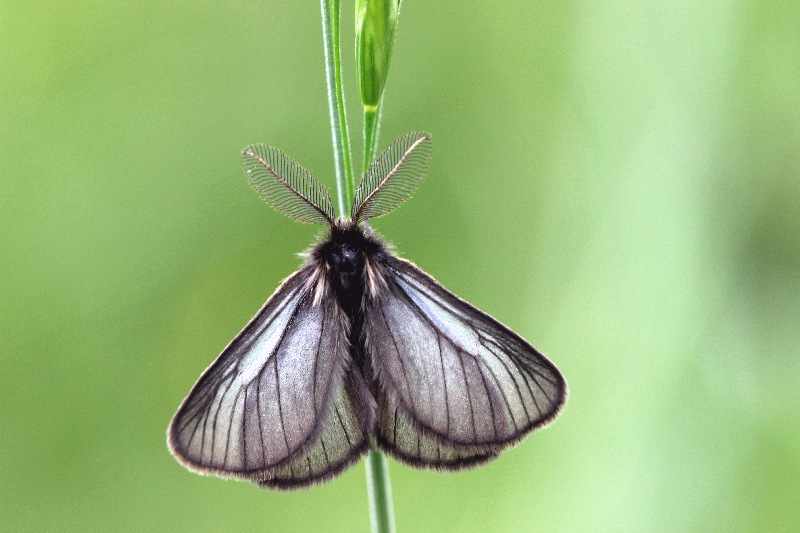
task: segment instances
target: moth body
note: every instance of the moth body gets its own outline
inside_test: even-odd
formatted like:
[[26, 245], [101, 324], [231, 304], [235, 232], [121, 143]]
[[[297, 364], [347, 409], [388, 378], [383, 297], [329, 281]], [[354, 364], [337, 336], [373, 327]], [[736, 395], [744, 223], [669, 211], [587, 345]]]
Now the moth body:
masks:
[[355, 318], [362, 305], [365, 286], [368, 282], [366, 264], [375, 260], [388, 252], [386, 246], [369, 231], [364, 230], [348, 219], [339, 219], [330, 231], [328, 238], [317, 244], [309, 255], [310, 259], [318, 265], [322, 272], [326, 272], [341, 307], [351, 319]]

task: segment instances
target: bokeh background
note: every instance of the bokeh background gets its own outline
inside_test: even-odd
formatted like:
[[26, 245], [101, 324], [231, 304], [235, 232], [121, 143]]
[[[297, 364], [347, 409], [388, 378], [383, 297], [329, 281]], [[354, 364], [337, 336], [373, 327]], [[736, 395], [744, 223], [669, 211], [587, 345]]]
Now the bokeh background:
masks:
[[[571, 384], [571, 400], [560, 419], [483, 469], [447, 475], [390, 463], [398, 531], [789, 531], [800, 523], [800, 3], [795, 1], [627, 2], [477, 2], [405, 0], [385, 103], [381, 146], [409, 131], [430, 130], [434, 139], [433, 168], [413, 200], [375, 226], [400, 251], [460, 295], [514, 328], [557, 362]], [[0, 531], [368, 531], [364, 463], [324, 486], [295, 493], [264, 492], [249, 484], [196, 476], [183, 469], [168, 453], [164, 435], [169, 419], [197, 377], [299, 261], [295, 255], [315, 240], [320, 229], [297, 224], [266, 207], [245, 184], [238, 152], [253, 141], [279, 146], [334, 189], [318, 2], [9, 1], [0, 11]], [[360, 113], [353, 81], [352, 2], [343, 2], [342, 30], [353, 144], [360, 155]]]

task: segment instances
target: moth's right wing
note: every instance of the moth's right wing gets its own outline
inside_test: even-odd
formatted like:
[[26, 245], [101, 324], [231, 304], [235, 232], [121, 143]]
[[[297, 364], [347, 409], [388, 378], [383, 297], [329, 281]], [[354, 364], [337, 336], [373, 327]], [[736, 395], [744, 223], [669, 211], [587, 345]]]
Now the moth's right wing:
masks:
[[566, 402], [567, 383], [553, 363], [510, 329], [448, 291], [435, 280], [410, 262], [388, 255], [368, 268], [370, 297], [366, 299], [364, 326], [366, 345], [383, 393], [378, 410], [378, 440], [387, 451], [413, 465], [455, 469], [488, 460], [505, 448], [519, 441], [529, 432], [552, 421]]
[[[277, 477], [284, 479], [287, 485], [300, 485], [308, 483], [360, 455], [363, 445], [359, 440], [360, 428], [354, 424], [359, 415], [342, 379], [348, 362], [347, 321], [326, 283], [317, 283], [319, 272], [310, 264], [288, 278], [250, 322], [202, 375], [180, 407], [168, 429], [168, 442], [172, 452], [180, 462], [192, 471], [261, 482]], [[317, 453], [321, 436], [325, 436], [331, 449], [337, 449], [333, 460], [293, 477], [291, 465], [307, 455]], [[330, 423], [337, 411], [342, 421]]]

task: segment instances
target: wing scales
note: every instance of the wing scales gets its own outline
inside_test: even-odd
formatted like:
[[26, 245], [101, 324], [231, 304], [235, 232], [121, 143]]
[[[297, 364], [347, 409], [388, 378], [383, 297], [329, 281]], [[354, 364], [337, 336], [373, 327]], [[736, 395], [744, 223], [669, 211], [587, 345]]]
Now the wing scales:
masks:
[[201, 377], [174, 417], [169, 429], [169, 442], [173, 453], [190, 469], [235, 477], [263, 478], [265, 472], [279, 468], [315, 444], [324, 428], [338, 393], [347, 359], [346, 322], [332, 295], [321, 298], [315, 304], [314, 287], [306, 283], [312, 276], [314, 266], [308, 266], [289, 278]]
[[433, 441], [475, 454], [493, 452], [520, 439], [528, 432], [551, 421], [564, 404], [567, 391], [566, 382], [552, 363], [509, 329], [446, 290], [432, 278], [407, 261], [391, 256], [385, 260], [383, 277], [389, 281], [386, 290], [377, 298], [370, 298], [365, 315], [365, 330], [377, 375], [389, 398], [423, 435], [430, 435]]

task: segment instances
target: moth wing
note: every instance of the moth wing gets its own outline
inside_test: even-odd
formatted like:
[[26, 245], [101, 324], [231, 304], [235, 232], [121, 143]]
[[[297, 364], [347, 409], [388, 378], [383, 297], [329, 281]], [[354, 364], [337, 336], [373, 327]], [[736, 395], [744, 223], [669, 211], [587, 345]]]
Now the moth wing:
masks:
[[346, 320], [326, 285], [314, 283], [319, 273], [312, 264], [289, 277], [268, 300], [262, 308], [201, 376], [178, 410], [168, 429], [169, 447], [178, 460], [191, 470], [201, 473], [214, 473], [221, 476], [261, 480], [271, 472], [276, 471], [312, 447], [323, 432], [342, 382], [348, 352]]
[[433, 468], [445, 470], [456, 470], [477, 465], [497, 457], [497, 452], [486, 451], [483, 447], [454, 445], [424, 430], [410, 418], [409, 413], [388, 396], [384, 396], [379, 403], [376, 441], [381, 448], [399, 461], [421, 468]]
[[329, 479], [353, 464], [366, 452], [369, 446], [368, 437], [374, 424], [375, 403], [357, 369], [351, 364], [337, 393], [332, 408], [332, 412], [318, 441], [311, 447], [291, 462], [273, 472], [259, 484], [262, 488], [283, 489], [293, 489], [300, 488]]
[[[388, 256], [371, 272], [375, 279], [371, 286], [382, 285], [375, 295], [367, 298], [365, 314], [365, 340], [378, 378], [389, 400], [406, 419], [411, 429], [435, 442], [466, 453], [481, 454], [493, 453], [521, 439], [525, 434], [550, 422], [565, 404], [568, 385], [553, 363], [510, 329], [448, 291], [431, 277], [409, 262], [393, 256]], [[387, 421], [383, 415], [379, 420], [379, 432], [385, 433]]]

